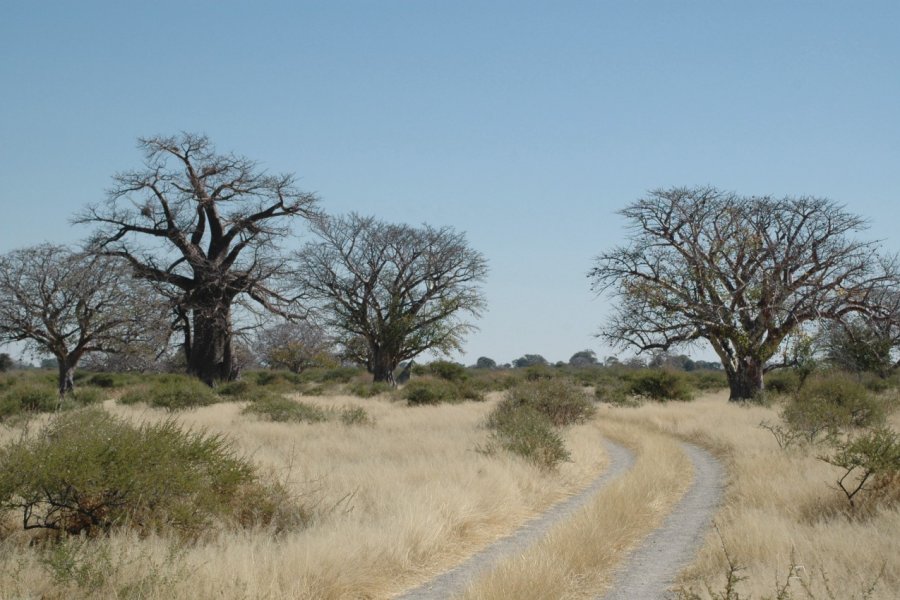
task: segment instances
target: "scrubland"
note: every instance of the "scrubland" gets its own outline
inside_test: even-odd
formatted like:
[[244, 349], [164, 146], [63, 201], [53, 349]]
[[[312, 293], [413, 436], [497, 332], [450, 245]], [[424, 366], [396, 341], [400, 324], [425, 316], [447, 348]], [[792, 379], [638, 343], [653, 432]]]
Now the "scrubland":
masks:
[[[412, 405], [386, 393], [365, 399], [336, 393], [304, 396], [285, 388], [282, 396], [322, 409], [316, 414], [341, 415], [362, 408], [367, 419], [275, 422], [243, 411], [253, 401], [243, 397], [187, 410], [163, 410], [138, 402], [122, 404], [122, 390], [112, 390], [100, 404], [106, 412], [135, 423], [174, 420], [183, 428], [224, 434], [267, 480], [278, 483], [305, 518], [292, 526], [211, 527], [188, 540], [159, 531], [117, 528], [106, 534], [53, 540], [44, 533], [22, 532], [21, 517], [11, 512], [0, 527], [0, 598], [390, 598], [455, 565], [592, 481], [609, 463], [601, 442], [604, 436], [633, 450], [635, 466], [601, 491], [593, 501], [524, 554], [507, 559], [473, 583], [462, 595], [468, 599], [595, 597], [609, 587], [615, 567], [666, 515], [692, 482], [691, 464], [680, 450], [679, 440], [691, 441], [712, 451], [726, 466], [727, 482], [715, 522], [694, 562], [679, 576], [680, 599], [895, 598], [900, 587], [900, 508], [896, 489], [878, 501], [862, 498], [853, 509], [834, 484], [841, 471], [817, 458], [828, 451], [827, 445], [798, 443], [784, 450], [760, 422], [780, 422], [780, 398], [770, 406], [729, 404], [726, 392], [703, 391], [688, 401], [636, 401], [614, 380], [575, 380], [599, 390], [595, 413], [585, 422], [558, 429], [569, 458], [550, 469], [503, 450], [487, 425], [507, 394], [495, 390], [482, 401]], [[52, 417], [41, 413], [26, 420], [0, 420], [0, 447], [34, 434]], [[887, 421], [896, 430], [900, 425], [896, 410]], [[545, 377], [540, 386], [556, 385]], [[540, 404], [540, 397], [521, 400]]]
[[[239, 414], [243, 403], [223, 403], [179, 413], [177, 418], [184, 426], [225, 433], [263, 470], [285, 483], [312, 515], [309, 524], [300, 530], [275, 533], [266, 529], [223, 531], [194, 543], [179, 545], [159, 535], [141, 539], [124, 532], [70, 547], [70, 567], [49, 564], [46, 553], [27, 545], [24, 534], [11, 534], [2, 543], [0, 597], [47, 598], [79, 597], [216, 598], [384, 598], [437, 573], [583, 486], [601, 472], [606, 458], [593, 425], [572, 426], [563, 434], [572, 459], [553, 471], [541, 470], [511, 455], [480, 453], [488, 438], [482, 424], [495, 401], [411, 407], [375, 397], [364, 402], [374, 424], [350, 427], [338, 422], [306, 423], [274, 423]], [[104, 407], [115, 414], [137, 420], [163, 420], [167, 413], [140, 405], [122, 406], [109, 401]], [[333, 396], [303, 399], [327, 408], [361, 404], [359, 398]], [[7, 441], [18, 434], [12, 428], [0, 428], [0, 435]]]

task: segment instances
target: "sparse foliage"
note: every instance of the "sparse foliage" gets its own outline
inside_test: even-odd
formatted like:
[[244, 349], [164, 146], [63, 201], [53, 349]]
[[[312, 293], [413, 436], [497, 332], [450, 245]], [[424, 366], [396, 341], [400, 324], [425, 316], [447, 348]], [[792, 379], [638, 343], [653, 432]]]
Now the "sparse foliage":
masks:
[[288, 322], [275, 324], [260, 331], [257, 337], [256, 347], [264, 366], [275, 369], [286, 369], [294, 373], [300, 373], [309, 368], [335, 366], [336, 362], [333, 352], [333, 342], [323, 329], [308, 321], [294, 323]]
[[880, 476], [896, 476], [900, 471], [900, 436], [888, 427], [878, 427], [837, 443], [834, 453], [820, 456], [821, 460], [843, 469], [843, 473], [836, 483], [847, 499], [851, 507], [856, 506], [855, 499], [859, 493], [869, 489], [867, 485]]
[[176, 312], [174, 326], [183, 333], [183, 346], [188, 372], [211, 386], [216, 380], [231, 380], [237, 375], [233, 355], [233, 310], [237, 302], [247, 300], [266, 311], [286, 315], [298, 315], [297, 298], [280, 285], [287, 270], [285, 261], [278, 251], [278, 244], [295, 218], [308, 219], [317, 217], [315, 196], [296, 189], [292, 175], [269, 175], [249, 159], [229, 154], [219, 154], [205, 136], [184, 133], [180, 136], [142, 138], [139, 144], [145, 155], [144, 169], [117, 174], [106, 204], [92, 205], [77, 218], [77, 222], [98, 224], [93, 247], [108, 256], [118, 257], [131, 266], [136, 276], [151, 282], [170, 301]]
[[450, 228], [417, 227], [391, 224], [354, 214], [345, 217], [325, 219], [316, 226], [321, 242], [309, 244], [298, 256], [299, 265], [296, 283], [300, 291], [318, 304], [329, 326], [340, 332], [351, 357], [367, 366], [375, 381], [391, 381], [394, 371], [401, 361], [412, 359], [427, 350], [449, 352], [459, 348], [464, 336], [475, 327], [461, 317], [465, 314], [478, 316], [484, 307], [484, 298], [479, 286], [487, 274], [487, 263], [482, 255], [469, 247], [463, 235]]
[[634, 230], [629, 244], [601, 254], [589, 276], [596, 292], [613, 291], [617, 310], [603, 331], [607, 341], [641, 351], [662, 350], [707, 340], [718, 355], [728, 377], [732, 401], [752, 399], [762, 391], [764, 371], [786, 337], [808, 322], [846, 319], [850, 314], [879, 312], [879, 297], [897, 282], [895, 265], [879, 255], [877, 243], [856, 241], [849, 236], [864, 228], [864, 221], [830, 200], [809, 197], [780, 199], [739, 196], [712, 188], [674, 188], [654, 191], [621, 211]]
[[133, 279], [127, 269], [116, 261], [107, 257], [71, 251], [61, 246], [45, 244], [14, 251], [0, 258], [0, 340], [26, 342], [34, 352], [53, 355], [59, 373], [58, 386], [60, 397], [73, 390], [75, 369], [86, 354], [126, 352], [129, 346], [143, 343], [150, 339], [165, 315], [165, 307], [157, 303], [148, 287]]

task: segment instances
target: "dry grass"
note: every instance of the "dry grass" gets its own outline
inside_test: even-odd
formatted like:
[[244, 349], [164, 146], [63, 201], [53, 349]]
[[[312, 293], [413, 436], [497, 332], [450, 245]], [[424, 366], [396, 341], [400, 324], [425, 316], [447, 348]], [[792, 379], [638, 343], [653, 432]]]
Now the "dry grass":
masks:
[[540, 599], [586, 598], [605, 591], [610, 585], [614, 569], [634, 546], [647, 534], [658, 526], [690, 484], [692, 477], [692, 465], [672, 436], [651, 432], [640, 426], [620, 423], [614, 424], [602, 419], [594, 425], [605, 435], [631, 448], [636, 453], [636, 463], [630, 471], [606, 488], [571, 520], [558, 526], [541, 542], [520, 556], [509, 559], [469, 587], [463, 595], [466, 600]]
[[[895, 599], [900, 586], [900, 511], [897, 507], [876, 509], [862, 518], [849, 518], [846, 512], [846, 501], [833, 485], [839, 470], [816, 459], [817, 448], [782, 451], [770, 433], [757, 427], [762, 420], [777, 421], [777, 408], [730, 405], [724, 392], [689, 403], [649, 404], [637, 409], [607, 409], [599, 418], [669, 433], [705, 445], [724, 459], [729, 476], [724, 503], [715, 519], [731, 557], [746, 569], [739, 573], [747, 578], [738, 589], [751, 598], [775, 597], [775, 578], [784, 583], [792, 557], [801, 568], [795, 571], [792, 589], [796, 598], [807, 598], [796, 576], [808, 582], [814, 598], [828, 598], [825, 577], [835, 599], [859, 598], [885, 567], [872, 598]], [[722, 590], [727, 566], [719, 537], [711, 532], [695, 563], [682, 574], [681, 582], [704, 596], [703, 582], [708, 582], [714, 590]], [[893, 426], [900, 425], [898, 415], [893, 416]]]
[[[0, 598], [142, 597], [153, 598], [382, 598], [415, 584], [448, 567], [589, 482], [601, 471], [606, 458], [593, 425], [570, 427], [565, 435], [573, 460], [552, 473], [543, 472], [517, 458], [504, 455], [486, 456], [476, 451], [488, 435], [481, 425], [493, 402], [411, 408], [379, 398], [362, 402], [354, 397], [305, 398], [326, 407], [362, 404], [375, 420], [374, 426], [345, 426], [336, 421], [311, 425], [274, 423], [240, 415], [241, 404], [218, 404], [178, 415], [183, 424], [226, 433], [267, 472], [287, 483], [296, 495], [313, 509], [314, 521], [307, 529], [275, 535], [265, 530], [223, 533], [210, 540], [178, 549], [166, 538], [139, 539], [119, 533], [81, 553], [53, 569], [46, 567], [47, 557], [27, 546], [24, 534], [15, 534], [0, 543]], [[163, 411], [106, 404], [109, 411], [137, 420], [166, 418]], [[7, 440], [19, 433], [5, 428], [0, 435]], [[89, 571], [98, 564], [101, 572], [92, 580]]]

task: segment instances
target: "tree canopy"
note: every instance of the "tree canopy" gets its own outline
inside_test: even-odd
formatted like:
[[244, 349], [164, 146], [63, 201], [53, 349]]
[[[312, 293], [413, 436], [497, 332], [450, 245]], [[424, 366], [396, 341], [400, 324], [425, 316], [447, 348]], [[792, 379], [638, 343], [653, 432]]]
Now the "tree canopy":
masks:
[[373, 218], [352, 214], [348, 216], [324, 219], [315, 226], [321, 241], [309, 244], [297, 255], [298, 267], [296, 282], [299, 291], [317, 305], [327, 324], [340, 333], [340, 338], [351, 354], [364, 362], [376, 381], [389, 381], [400, 362], [412, 359], [428, 349], [443, 353], [460, 348], [463, 338], [475, 328], [464, 316], [479, 316], [485, 305], [480, 285], [487, 273], [487, 263], [482, 254], [469, 247], [464, 235], [448, 227], [414, 226], [387, 223]]
[[615, 301], [615, 311], [602, 333], [610, 343], [643, 351], [689, 345], [703, 339], [709, 342], [721, 361], [729, 381], [732, 401], [753, 398], [762, 388], [765, 365], [790, 333], [810, 321], [839, 321], [853, 314], [878, 314], [880, 296], [898, 282], [894, 262], [880, 255], [878, 243], [855, 240], [851, 235], [865, 228], [864, 220], [830, 200], [810, 197], [793, 198], [745, 197], [710, 187], [658, 189], [620, 211], [631, 227], [630, 242], [600, 255], [589, 275], [595, 292], [610, 292]]
[[81, 358], [88, 353], [112, 353], [124, 351], [132, 344], [139, 344], [159, 328], [167, 314], [166, 307], [154, 301], [152, 290], [132, 278], [126, 266], [108, 257], [71, 251], [61, 246], [46, 244], [14, 251], [0, 258], [0, 340], [24, 342], [37, 353], [53, 355], [59, 370], [59, 391], [62, 396], [74, 389], [74, 372]]
[[250, 300], [249, 304], [277, 314], [297, 316], [296, 299], [280, 284], [288, 269], [278, 246], [295, 218], [310, 219], [318, 217], [316, 196], [296, 189], [293, 175], [270, 175], [246, 157], [218, 153], [206, 136], [185, 133], [178, 136], [142, 138], [139, 144], [145, 155], [144, 168], [117, 174], [106, 202], [89, 207], [75, 221], [99, 226], [93, 240], [95, 251], [127, 261], [137, 276], [153, 282], [158, 290], [170, 300], [176, 312], [175, 327], [182, 331], [188, 371], [210, 384], [235, 377], [232, 311], [236, 301]]

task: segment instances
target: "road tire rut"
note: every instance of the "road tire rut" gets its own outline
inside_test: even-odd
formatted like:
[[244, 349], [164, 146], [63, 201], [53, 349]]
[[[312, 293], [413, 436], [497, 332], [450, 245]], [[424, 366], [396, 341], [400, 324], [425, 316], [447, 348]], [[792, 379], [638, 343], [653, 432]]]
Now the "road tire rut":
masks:
[[694, 479], [691, 486], [673, 510], [665, 519], [661, 527], [653, 531], [629, 556], [616, 572], [613, 586], [601, 600], [659, 600], [673, 597], [669, 589], [674, 583], [678, 573], [690, 563], [700, 548], [722, 496], [725, 478], [723, 466], [711, 453], [693, 444], [682, 442], [683, 449], [694, 465]]
[[477, 576], [491, 568], [504, 558], [522, 552], [536, 542], [554, 526], [568, 518], [589, 501], [606, 485], [623, 474], [634, 465], [634, 456], [632, 452], [617, 444], [605, 440], [604, 443], [610, 459], [610, 464], [606, 471], [579, 493], [553, 506], [547, 511], [527, 522], [513, 533], [500, 539], [454, 568], [441, 574], [422, 585], [396, 597], [397, 600], [420, 600], [445, 599], [462, 592]]

